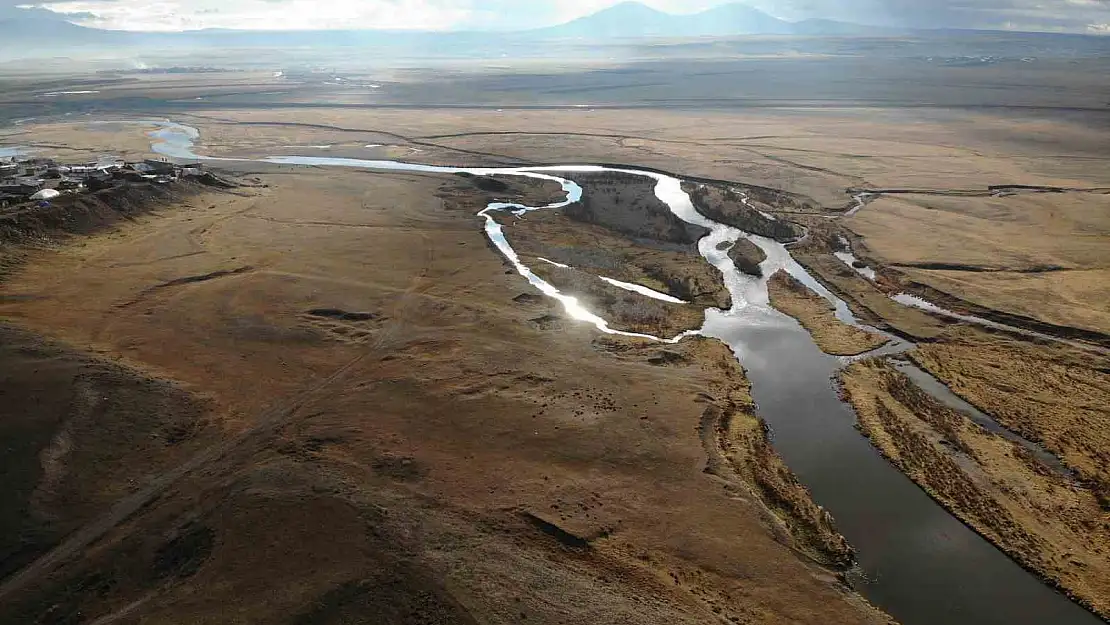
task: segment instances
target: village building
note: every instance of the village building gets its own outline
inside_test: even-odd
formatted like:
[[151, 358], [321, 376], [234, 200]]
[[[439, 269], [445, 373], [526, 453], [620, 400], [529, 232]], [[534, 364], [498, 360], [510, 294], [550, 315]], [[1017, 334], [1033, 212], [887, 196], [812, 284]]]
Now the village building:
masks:
[[6, 157], [0, 160], [0, 208], [5, 208], [28, 202], [48, 202], [66, 194], [94, 192], [129, 183], [143, 183], [166, 184], [184, 177], [194, 178], [203, 182], [214, 178], [198, 165], [183, 166], [167, 161], [149, 159], [138, 162], [124, 162], [114, 158], [102, 157], [96, 161], [74, 164], [58, 163], [51, 159], [36, 157], [32, 158]]

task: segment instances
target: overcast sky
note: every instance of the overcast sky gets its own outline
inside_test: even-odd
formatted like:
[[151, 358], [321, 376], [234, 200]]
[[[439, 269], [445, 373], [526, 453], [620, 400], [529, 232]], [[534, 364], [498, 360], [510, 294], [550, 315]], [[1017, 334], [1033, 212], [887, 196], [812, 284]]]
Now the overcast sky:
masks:
[[[68, 0], [37, 4], [91, 27], [137, 30], [177, 30], [207, 28], [272, 29], [378, 28], [391, 29], [504, 29], [537, 27], [563, 22], [617, 3], [619, 0]], [[872, 24], [927, 27], [964, 27], [1110, 33], [1110, 0], [751, 0], [747, 3], [783, 19], [818, 17]], [[674, 13], [694, 12], [725, 3], [720, 0], [645, 0], [645, 4]], [[24, 4], [29, 0], [0, 0], [0, 9]]]

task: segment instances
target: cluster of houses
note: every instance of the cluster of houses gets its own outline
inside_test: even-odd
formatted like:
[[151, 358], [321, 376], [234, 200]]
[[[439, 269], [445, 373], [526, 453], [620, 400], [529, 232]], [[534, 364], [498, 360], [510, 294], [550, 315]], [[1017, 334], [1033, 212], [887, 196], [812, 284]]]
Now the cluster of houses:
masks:
[[32, 157], [0, 157], [0, 209], [29, 202], [47, 203], [62, 195], [102, 190], [132, 182], [144, 182], [164, 184], [186, 177], [201, 177], [207, 175], [199, 165], [184, 166], [161, 160], [146, 160], [139, 162], [127, 162], [115, 159], [102, 159], [92, 163], [72, 164], [60, 164], [52, 159]]

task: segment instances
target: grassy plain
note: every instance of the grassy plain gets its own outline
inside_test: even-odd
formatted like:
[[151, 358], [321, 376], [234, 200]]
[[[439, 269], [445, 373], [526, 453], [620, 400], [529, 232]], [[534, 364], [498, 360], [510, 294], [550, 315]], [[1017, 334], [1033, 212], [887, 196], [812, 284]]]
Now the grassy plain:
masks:
[[[1106, 304], [1110, 299], [1110, 193], [1027, 193], [998, 197], [957, 197], [914, 194], [880, 198], [847, 222], [847, 226], [865, 239], [868, 258], [878, 265], [895, 268], [907, 282], [923, 284], [983, 308], [997, 310], [1061, 326], [1110, 335], [1110, 316]], [[918, 236], [906, 237], [906, 231], [911, 230]]]
[[[835, 580], [848, 548], [774, 453], [734, 359], [719, 346], [698, 340], [664, 348], [604, 339], [538, 296], [490, 250], [474, 214], [488, 198], [547, 200], [553, 187], [486, 189], [454, 176], [373, 173], [242, 163], [225, 165], [250, 186], [215, 196], [197, 196], [116, 230], [25, 253], [0, 293], [0, 316], [13, 327], [4, 381], [22, 397], [57, 396], [32, 426], [5, 423], [27, 441], [12, 464], [20, 513], [2, 517], [7, 529], [39, 523], [49, 531], [18, 547], [26, 568], [0, 583], [3, 621], [92, 617], [164, 623], [218, 621], [230, 604], [244, 623], [344, 623], [373, 612], [384, 622], [663, 622], [878, 623], [885, 618]], [[769, 74], [744, 66], [725, 82], [719, 64], [679, 64], [639, 74], [605, 67], [577, 76], [595, 88], [572, 96], [557, 87], [575, 76], [462, 74], [443, 79], [398, 78], [376, 95], [258, 76], [176, 77], [94, 86], [103, 93], [44, 104], [31, 90], [8, 90], [0, 104], [7, 118], [45, 117], [0, 128], [0, 141], [74, 159], [106, 152], [132, 158], [149, 154], [141, 128], [87, 122], [168, 117], [201, 129], [200, 152], [225, 157], [304, 153], [447, 164], [595, 163], [628, 164], [790, 192], [796, 201], [758, 205], [809, 228], [795, 255], [870, 321], [929, 342], [914, 358], [964, 398], [1059, 455], [1087, 481], [1083, 523], [1105, 480], [1106, 441], [1105, 365], [1070, 350], [969, 330], [889, 300], [888, 291], [929, 287], [951, 296], [950, 305], [1105, 334], [1106, 196], [1088, 192], [949, 197], [934, 192], [1017, 184], [1086, 189], [1110, 186], [1105, 115], [1089, 99], [1099, 74], [1049, 68], [941, 69], [908, 86], [905, 71], [854, 72], [865, 84], [774, 83], [763, 101], [708, 97], [718, 84], [744, 90]], [[713, 272], [676, 241], [630, 241], [644, 234], [553, 213], [506, 229], [523, 255], [571, 262], [708, 306], [728, 303]], [[105, 423], [138, 423], [128, 438], [101, 444], [62, 395], [121, 382], [141, 387], [132, 409], [172, 400], [194, 410], [137, 421], [127, 406], [89, 400]], [[1079, 596], [1101, 593], [1090, 574], [1065, 572], [1050, 522], [1022, 525], [1035, 547], [996, 541], [1018, 557], [1027, 554]], [[1014, 489], [1040, 489], [1045, 481], [994, 456], [956, 469], [995, 489], [994, 475]], [[690, 101], [627, 107], [661, 88], [640, 85], [653, 75], [700, 77]], [[878, 285], [868, 282], [829, 254], [841, 234], [881, 273]], [[851, 218], [833, 220], [853, 204], [851, 189], [911, 188], [927, 193], [882, 196]], [[1100, 557], [1102, 543], [1068, 527], [1069, 542]], [[180, 444], [166, 442], [180, 422], [203, 423]], [[1052, 504], [1032, 496], [1005, 500], [1024, 510]], [[799, 61], [785, 76], [815, 76], [820, 66]], [[934, 494], [966, 519], [973, 504]], [[66, 447], [73, 436], [87, 436], [97, 454]], [[984, 449], [993, 444], [964, 426], [955, 428]], [[949, 105], [910, 106], [928, 92]], [[89, 471], [107, 458], [127, 471]], [[932, 90], [955, 79], [981, 88]], [[42, 359], [49, 378], [25, 374]], [[949, 453], [933, 444], [917, 460]], [[696, 322], [696, 308], [672, 329]], [[77, 490], [72, 509], [56, 503]], [[449, 94], [473, 106], [448, 106]]]

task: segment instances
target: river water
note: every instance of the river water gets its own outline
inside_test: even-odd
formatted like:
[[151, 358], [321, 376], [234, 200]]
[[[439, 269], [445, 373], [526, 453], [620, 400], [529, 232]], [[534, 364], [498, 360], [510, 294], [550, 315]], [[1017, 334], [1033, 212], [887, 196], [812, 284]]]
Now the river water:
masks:
[[[599, 331], [670, 343], [694, 334], [718, 338], [731, 346], [751, 381], [759, 413], [772, 428], [774, 446], [818, 502], [833, 514], [839, 529], [857, 550], [858, 565], [850, 574], [854, 588], [905, 625], [1055, 625], [1096, 624], [1102, 621], [1038, 580], [938, 505], [909, 479], [882, 458], [856, 428], [854, 411], [840, 399], [832, 378], [847, 360], [822, 354], [808, 333], [796, 321], [770, 307], [766, 279], [782, 268], [835, 305], [838, 318], [859, 325], [846, 305], [799, 265], [781, 243], [711, 221], [697, 212], [678, 178], [655, 172], [587, 166], [496, 168], [443, 167], [390, 161], [304, 156], [277, 156], [256, 160], [273, 164], [349, 167], [374, 170], [521, 176], [559, 182], [567, 198], [540, 208], [494, 202], [479, 213], [489, 239], [527, 281], [543, 293], [560, 301], [571, 317], [594, 325]], [[655, 179], [657, 196], [682, 220], [711, 229], [698, 248], [707, 261], [719, 269], [733, 299], [729, 311], [709, 309], [702, 329], [669, 338], [622, 332], [532, 272], [515, 253], [494, 215], [560, 208], [581, 199], [582, 188], [559, 173], [617, 171]], [[192, 153], [199, 133], [194, 129], [167, 122], [145, 122], [155, 126], [153, 149], [160, 154], [184, 160], [215, 160]], [[763, 279], [740, 273], [727, 255], [728, 247], [745, 237], [764, 250]], [[907, 348], [903, 343], [887, 351]]]

